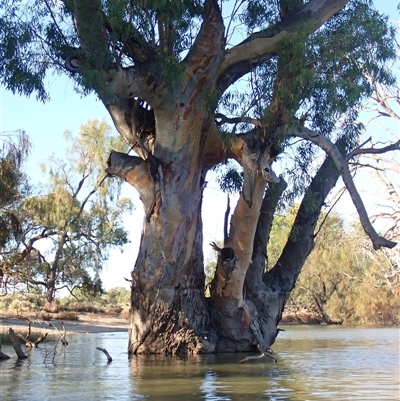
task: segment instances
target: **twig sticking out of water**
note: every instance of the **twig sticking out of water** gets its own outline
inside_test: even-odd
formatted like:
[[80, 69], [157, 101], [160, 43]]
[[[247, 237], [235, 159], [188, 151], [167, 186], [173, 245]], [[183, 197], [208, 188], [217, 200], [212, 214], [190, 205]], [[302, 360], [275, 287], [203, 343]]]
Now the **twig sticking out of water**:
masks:
[[42, 336], [38, 337], [34, 342], [32, 342], [28, 339], [29, 335], [28, 337], [24, 337], [24, 336], [18, 333], [15, 333], [15, 335], [25, 343], [26, 347], [31, 348], [36, 348], [41, 342], [45, 340], [48, 334], [47, 332]]
[[18, 319], [22, 319], [27, 320], [28, 324], [28, 333], [26, 337], [19, 333], [15, 333], [16, 337], [23, 341], [24, 342], [26, 347], [31, 348], [36, 348], [41, 342], [45, 340], [48, 334], [49, 333], [46, 333], [38, 338], [33, 342], [28, 339], [31, 335], [31, 329], [32, 321], [27, 317], [21, 317]]
[[51, 323], [49, 323], [45, 321], [45, 323], [49, 326], [53, 328], [59, 333], [62, 345], [68, 345], [68, 341], [66, 339], [66, 328], [62, 320], [60, 324], [61, 325], [64, 331], [64, 333], [63, 333], [55, 326]]
[[239, 363], [243, 363], [249, 360], [252, 360], [261, 358], [266, 357], [271, 359], [275, 362], [277, 362], [277, 360], [273, 352], [270, 348], [266, 351], [262, 350], [263, 349], [259, 346], [261, 345], [257, 345], [258, 350], [260, 351], [261, 355], [257, 356], [250, 356], [243, 359], [238, 362]]
[[57, 347], [60, 340], [60, 338], [58, 338], [54, 347], [52, 351], [45, 351], [45, 357], [43, 361], [43, 363], [47, 363], [47, 359], [50, 357], [51, 357], [51, 361], [53, 364], [54, 366], [55, 362], [55, 358], [57, 354]]
[[97, 347], [95, 348], [101, 351], [106, 355], [108, 362], [109, 363], [111, 363], [113, 360], [109, 353], [108, 352], [105, 348]]

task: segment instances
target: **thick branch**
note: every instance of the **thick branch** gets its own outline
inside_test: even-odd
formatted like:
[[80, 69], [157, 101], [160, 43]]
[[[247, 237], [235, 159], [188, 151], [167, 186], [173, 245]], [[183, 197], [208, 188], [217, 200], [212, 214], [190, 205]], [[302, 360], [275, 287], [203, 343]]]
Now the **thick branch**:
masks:
[[108, 69], [107, 75], [106, 90], [117, 98], [126, 98], [139, 97], [148, 101], [153, 100], [152, 105], [155, 107], [156, 103], [154, 100], [154, 91], [150, 90], [147, 90], [149, 86], [148, 82], [154, 82], [154, 85], [158, 85], [153, 76], [147, 76], [151, 73], [147, 69], [147, 73], [141, 70], [137, 66], [126, 68], [119, 67], [115, 69]]
[[245, 123], [252, 124], [257, 127], [261, 127], [262, 125], [261, 121], [260, 120], [249, 117], [244, 117], [246, 116], [240, 117], [236, 117], [230, 118], [221, 113], [219, 113], [215, 114], [215, 120], [221, 120], [216, 122], [218, 126], [219, 125], [226, 124], [226, 123], [231, 124]]
[[185, 61], [189, 66], [190, 69], [196, 69], [203, 65], [208, 64], [208, 60], [214, 57], [219, 53], [222, 56], [225, 44], [224, 31], [225, 29], [220, 9], [217, 0], [206, 0], [205, 5], [204, 16], [202, 25], [193, 45], [185, 59]]
[[294, 134], [297, 136], [313, 142], [326, 152], [332, 159], [343, 180], [344, 183], [350, 195], [354, 205], [358, 213], [362, 227], [371, 240], [375, 249], [379, 249], [383, 247], [393, 248], [397, 243], [388, 240], [378, 235], [371, 223], [364, 205], [355, 185], [345, 158], [341, 154], [338, 148], [327, 138], [304, 127], [297, 127]]
[[143, 35], [130, 24], [122, 20], [118, 20], [118, 25], [113, 25], [105, 14], [103, 17], [105, 21], [105, 27], [109, 32], [117, 35], [118, 39], [122, 44], [121, 52], [126, 54], [133, 59], [135, 63], [147, 64], [155, 60], [155, 52], [153, 48], [146, 40]]
[[21, 344], [18, 340], [18, 339], [13, 329], [10, 326], [9, 331], [9, 335], [14, 349], [17, 355], [18, 359], [25, 359], [29, 357], [24, 353], [22, 349]]
[[106, 355], [108, 363], [111, 363], [113, 360], [109, 353], [108, 352], [105, 348], [97, 347], [96, 348], [96, 349], [101, 351]]
[[352, 158], [358, 155], [371, 154], [382, 154], [391, 151], [400, 150], [400, 140], [398, 140], [398, 141], [390, 145], [380, 148], [357, 148], [351, 152], [346, 156], [345, 160], [348, 161]]
[[256, 67], [269, 60], [276, 54], [279, 41], [287, 34], [298, 29], [302, 26], [305, 26], [310, 34], [314, 32], [318, 29], [328, 20], [345, 6], [351, 0], [311, 0], [298, 11], [285, 18], [274, 26], [259, 32], [253, 34], [244, 41], [226, 52], [226, 57], [219, 70], [218, 74], [217, 89], [222, 93], [233, 83]]
[[[264, 275], [263, 280], [272, 290], [278, 291], [282, 291], [286, 293], [285, 301], [288, 298], [296, 280], [307, 257], [314, 247], [314, 233], [318, 218], [326, 198], [335, 185], [340, 175], [331, 158], [327, 157], [319, 169], [305, 193], [294, 222], [290, 235], [279, 259], [274, 267]], [[337, 145], [341, 148], [344, 144], [339, 142]]]
[[137, 190], [146, 209], [146, 214], [151, 211], [155, 203], [155, 191], [154, 182], [151, 175], [149, 162], [144, 161], [140, 158], [135, 156], [130, 156], [123, 153], [112, 151], [108, 160], [108, 167], [105, 171], [110, 175], [122, 178], [130, 184]]

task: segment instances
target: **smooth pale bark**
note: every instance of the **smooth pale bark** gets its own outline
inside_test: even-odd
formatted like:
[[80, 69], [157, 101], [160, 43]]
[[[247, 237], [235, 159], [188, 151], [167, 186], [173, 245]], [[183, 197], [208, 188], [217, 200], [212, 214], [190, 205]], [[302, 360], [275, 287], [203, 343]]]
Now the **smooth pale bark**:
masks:
[[222, 352], [250, 350], [254, 346], [258, 345], [250, 328], [252, 312], [244, 299], [244, 283], [247, 271], [252, 259], [252, 249], [256, 227], [259, 216], [266, 183], [262, 173], [256, 173], [251, 208], [241, 194], [231, 219], [230, 232], [226, 247], [219, 252], [218, 261], [214, 278], [211, 284], [211, 296], [213, 308], [214, 318], [218, 323], [218, 332], [220, 339], [218, 346], [218, 351]]

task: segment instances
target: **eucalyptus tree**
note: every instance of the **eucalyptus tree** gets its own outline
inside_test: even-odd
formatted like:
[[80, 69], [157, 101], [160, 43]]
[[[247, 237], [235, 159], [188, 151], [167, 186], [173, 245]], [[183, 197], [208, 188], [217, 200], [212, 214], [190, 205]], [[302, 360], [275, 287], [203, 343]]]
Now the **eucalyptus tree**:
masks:
[[[357, 107], [372, 91], [367, 75], [379, 82], [390, 83], [394, 80], [384, 63], [394, 55], [393, 32], [386, 17], [379, 14], [368, 0], [261, 0], [257, 1], [177, 0], [121, 0], [59, 1], [41, 0], [18, 3], [2, 0], [0, 61], [1, 83], [15, 93], [34, 94], [41, 100], [47, 99], [44, 77], [49, 68], [68, 74], [83, 93], [94, 91], [110, 114], [117, 130], [136, 154], [111, 153], [107, 173], [124, 179], [139, 191], [145, 211], [139, 254], [132, 275], [130, 353], [155, 353], [248, 351], [273, 344], [283, 308], [306, 258], [313, 248], [315, 224], [326, 197], [341, 175], [350, 192], [364, 228], [376, 248], [396, 245], [378, 234], [370, 222], [347, 165], [346, 157], [352, 150], [357, 155], [361, 128], [357, 121]], [[218, 248], [217, 267], [208, 298], [204, 296], [203, 241], [201, 209], [207, 171], [230, 159], [236, 160], [243, 169], [243, 186], [222, 248]], [[300, 194], [304, 195], [290, 235], [277, 264], [265, 273], [265, 251], [272, 219], [279, 201]], [[317, 149], [322, 149], [328, 157], [320, 164], [315, 158]], [[282, 177], [276, 175], [279, 164]]]
[[110, 128], [105, 122], [90, 121], [82, 126], [77, 139], [68, 132], [64, 133], [71, 143], [64, 158], [51, 157], [42, 167], [47, 179], [41, 194], [37, 194], [24, 198], [16, 214], [21, 230], [20, 236], [14, 243], [8, 257], [4, 257], [5, 272], [9, 278], [9, 285], [34, 287], [45, 291], [48, 302], [52, 302], [57, 291], [65, 287], [71, 292], [77, 287], [87, 292], [98, 293], [102, 290], [99, 274], [112, 246], [121, 247], [128, 242], [127, 233], [123, 226], [122, 215], [125, 211], [129, 211], [132, 206], [129, 200], [123, 199], [115, 200], [115, 192], [119, 187], [118, 183], [107, 180], [104, 171], [106, 164], [108, 152], [112, 149], [124, 150], [126, 146], [123, 141], [110, 135]]

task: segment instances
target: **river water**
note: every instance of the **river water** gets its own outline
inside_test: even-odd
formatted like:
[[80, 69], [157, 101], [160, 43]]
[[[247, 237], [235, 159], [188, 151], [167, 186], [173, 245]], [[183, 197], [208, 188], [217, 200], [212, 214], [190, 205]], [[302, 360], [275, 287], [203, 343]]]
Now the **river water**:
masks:
[[[0, 401], [33, 401], [150, 400], [181, 401], [204, 400], [210, 401], [259, 400], [281, 401], [354, 400], [382, 400], [393, 401], [400, 400], [399, 375], [399, 328], [353, 328], [325, 326], [291, 326], [281, 333], [273, 347], [278, 359], [277, 363], [263, 359], [252, 360], [242, 364], [236, 363], [246, 355], [240, 354], [210, 355], [191, 357], [139, 356], [128, 359], [125, 351], [128, 340], [126, 333], [74, 334], [69, 336], [69, 345], [65, 347], [58, 345], [54, 355], [54, 343], [49, 342], [31, 351], [29, 359], [18, 361], [10, 346], [4, 345], [2, 350], [11, 356], [10, 360], [0, 361]], [[107, 348], [114, 361], [108, 365], [105, 355], [95, 347]]]

